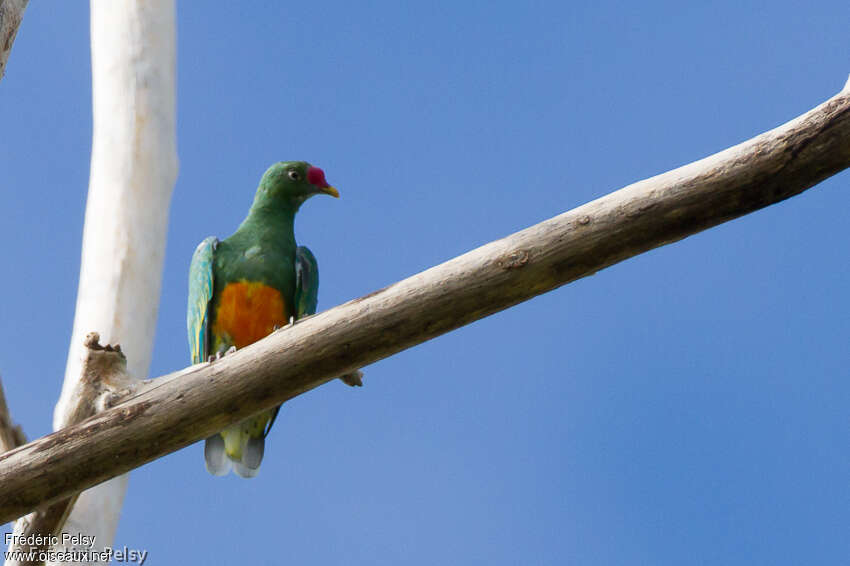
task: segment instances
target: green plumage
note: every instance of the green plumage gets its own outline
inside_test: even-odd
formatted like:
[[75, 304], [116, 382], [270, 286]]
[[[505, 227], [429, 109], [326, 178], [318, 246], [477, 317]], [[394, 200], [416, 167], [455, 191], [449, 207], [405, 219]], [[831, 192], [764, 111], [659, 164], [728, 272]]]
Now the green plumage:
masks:
[[[246, 218], [233, 235], [220, 242], [214, 237], [206, 238], [195, 251], [190, 268], [187, 322], [190, 350], [193, 363], [205, 362], [210, 356], [222, 354], [232, 347], [241, 348], [261, 338], [290, 321], [315, 312], [318, 292], [318, 265], [308, 248], [296, 246], [293, 227], [296, 211], [310, 196], [320, 193], [338, 196], [337, 191], [328, 185], [321, 170], [303, 162], [280, 162], [270, 167], [262, 177], [252, 206]], [[206, 468], [215, 475], [225, 475], [232, 466], [238, 475], [248, 477], [256, 476], [264, 451], [264, 440], [277, 414], [279, 407], [246, 419], [207, 439], [205, 449]]]

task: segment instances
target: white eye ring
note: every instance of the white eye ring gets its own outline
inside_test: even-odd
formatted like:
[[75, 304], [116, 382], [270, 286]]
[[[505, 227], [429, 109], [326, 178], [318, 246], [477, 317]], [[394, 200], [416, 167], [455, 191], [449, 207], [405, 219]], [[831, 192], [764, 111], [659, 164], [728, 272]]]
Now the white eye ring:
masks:
[[301, 178], [300, 174], [296, 171], [291, 169], [288, 173], [288, 177], [293, 181], [299, 181]]

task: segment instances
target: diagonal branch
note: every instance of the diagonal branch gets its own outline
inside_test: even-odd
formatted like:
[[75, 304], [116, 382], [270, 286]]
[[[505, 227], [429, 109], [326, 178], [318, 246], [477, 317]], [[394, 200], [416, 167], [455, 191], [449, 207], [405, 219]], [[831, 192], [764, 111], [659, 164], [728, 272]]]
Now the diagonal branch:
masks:
[[28, 0], [0, 0], [0, 80], [4, 76], [6, 64], [16, 35], [24, 14]]
[[17, 517], [40, 504], [64, 497], [198, 441], [231, 424], [294, 397], [334, 378], [636, 255], [794, 196], [850, 165], [850, 87], [796, 119], [748, 141], [701, 160], [629, 186], [553, 218], [472, 251], [388, 287], [306, 319], [218, 361], [198, 365], [156, 380], [134, 397], [112, 409], [0, 456], [0, 523]]
[[6, 452], [26, 443], [26, 438], [21, 427], [13, 423], [11, 416], [5, 397], [2, 384], [2, 380], [0, 380], [0, 453]]
[[[61, 428], [78, 423], [114, 404], [120, 399], [137, 390], [140, 382], [126, 373], [127, 361], [119, 346], [100, 346], [98, 333], [90, 333], [84, 341], [85, 353], [81, 362], [81, 373], [64, 413]], [[5, 566], [20, 566], [34, 564], [45, 564], [44, 560], [33, 560], [32, 556], [41, 556], [55, 544], [52, 540], [57, 539], [79, 497], [79, 493], [40, 507], [17, 521], [10, 539]]]

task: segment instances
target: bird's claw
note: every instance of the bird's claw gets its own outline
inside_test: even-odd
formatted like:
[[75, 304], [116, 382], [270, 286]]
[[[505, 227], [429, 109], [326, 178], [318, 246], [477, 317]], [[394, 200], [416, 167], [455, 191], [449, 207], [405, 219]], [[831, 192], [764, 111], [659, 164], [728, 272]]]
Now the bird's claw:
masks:
[[283, 325], [283, 326], [276, 324], [273, 327], [273, 332], [276, 332], [285, 328], [288, 328], [294, 325], [296, 320], [294, 316], [290, 316], [288, 320], [287, 324]]
[[219, 351], [214, 354], [209, 356], [207, 361], [210, 363], [221, 359], [225, 356], [233, 353], [237, 351], [237, 349], [235, 346], [231, 346], [225, 351]]

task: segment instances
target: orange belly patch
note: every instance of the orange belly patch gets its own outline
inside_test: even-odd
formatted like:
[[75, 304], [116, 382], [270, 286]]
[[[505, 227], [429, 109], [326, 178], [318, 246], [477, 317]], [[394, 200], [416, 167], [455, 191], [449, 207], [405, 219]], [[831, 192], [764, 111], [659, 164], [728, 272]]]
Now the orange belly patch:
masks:
[[226, 285], [218, 303], [213, 330], [214, 335], [222, 337], [227, 334], [235, 348], [242, 348], [270, 334], [276, 326], [283, 327], [288, 323], [289, 313], [281, 293], [275, 289], [259, 282], [240, 281]]

